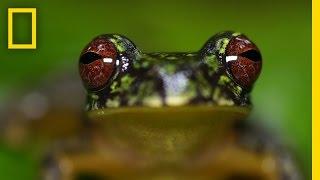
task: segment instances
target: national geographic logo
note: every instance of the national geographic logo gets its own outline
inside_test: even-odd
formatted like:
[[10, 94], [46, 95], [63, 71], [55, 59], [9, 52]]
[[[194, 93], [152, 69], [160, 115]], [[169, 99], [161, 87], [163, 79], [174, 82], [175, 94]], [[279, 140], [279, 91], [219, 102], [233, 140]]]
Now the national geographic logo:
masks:
[[[8, 8], [8, 49], [36, 49], [36, 16], [37, 12], [36, 8]], [[27, 44], [17, 44], [13, 43], [13, 20], [14, 22], [13, 15], [15, 13], [31, 13], [31, 29], [32, 27], [31, 34], [31, 43]]]

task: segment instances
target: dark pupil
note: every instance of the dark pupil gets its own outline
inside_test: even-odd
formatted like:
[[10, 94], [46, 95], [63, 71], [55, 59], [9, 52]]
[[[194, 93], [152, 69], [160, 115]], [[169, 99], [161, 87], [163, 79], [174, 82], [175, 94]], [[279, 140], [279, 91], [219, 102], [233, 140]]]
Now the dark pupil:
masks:
[[88, 64], [98, 59], [100, 59], [103, 57], [98, 54], [93, 52], [88, 52], [84, 54], [80, 57], [80, 63], [84, 64]]
[[260, 52], [259, 52], [255, 50], [248, 50], [248, 51], [241, 53], [240, 56], [245, 57], [253, 61], [257, 62], [262, 60], [262, 58]]

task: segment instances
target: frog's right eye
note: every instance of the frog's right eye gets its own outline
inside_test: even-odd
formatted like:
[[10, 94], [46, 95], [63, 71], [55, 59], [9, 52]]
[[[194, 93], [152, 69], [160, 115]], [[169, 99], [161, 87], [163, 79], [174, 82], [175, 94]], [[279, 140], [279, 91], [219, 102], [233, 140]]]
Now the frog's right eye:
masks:
[[225, 61], [228, 71], [236, 82], [243, 87], [247, 88], [251, 87], [258, 77], [261, 71], [262, 65], [262, 58], [259, 50], [257, 46], [250, 40], [246, 36], [242, 35], [237, 35], [239, 36], [232, 37], [228, 44], [226, 48], [225, 57]]
[[247, 89], [251, 89], [254, 83], [257, 79], [260, 73], [262, 66], [262, 59], [260, 51], [254, 43], [244, 35], [240, 33], [236, 33], [231, 31], [226, 31], [217, 34], [210, 38], [205, 44], [201, 51], [201, 59], [203, 59], [204, 63], [211, 67], [215, 71], [222, 71], [226, 73], [232, 80], [243, 88]]
[[106, 38], [102, 37], [98, 37], [89, 43], [86, 47], [81, 54], [79, 61], [79, 70], [84, 86], [89, 90], [99, 90], [105, 87], [108, 82], [114, 73], [116, 69], [117, 50], [116, 49], [112, 42], [111, 42]]
[[84, 85], [88, 90], [93, 91], [98, 91], [105, 88], [112, 80], [116, 78], [118, 74], [124, 73], [128, 71], [132, 66], [134, 60], [140, 56], [140, 52], [132, 42], [127, 38], [123, 36], [114, 34], [104, 34], [106, 35], [101, 35], [95, 38], [85, 47], [80, 56], [79, 63], [79, 69], [80, 75]]

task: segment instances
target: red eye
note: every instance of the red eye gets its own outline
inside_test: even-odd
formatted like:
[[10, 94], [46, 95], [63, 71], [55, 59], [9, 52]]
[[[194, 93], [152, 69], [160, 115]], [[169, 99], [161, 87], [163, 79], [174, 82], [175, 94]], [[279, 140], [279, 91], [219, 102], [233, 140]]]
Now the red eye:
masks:
[[226, 62], [228, 66], [230, 74], [234, 77], [235, 81], [240, 85], [245, 88], [250, 88], [258, 77], [260, 73], [262, 65], [262, 58], [259, 49], [246, 37], [241, 35], [231, 39], [226, 49]]
[[98, 37], [88, 44], [81, 54], [79, 62], [79, 67], [80, 75], [84, 84], [87, 89], [92, 90], [98, 90], [102, 89], [106, 85], [113, 74], [115, 70], [115, 63], [117, 55], [116, 49], [112, 43], [107, 39], [102, 37]]

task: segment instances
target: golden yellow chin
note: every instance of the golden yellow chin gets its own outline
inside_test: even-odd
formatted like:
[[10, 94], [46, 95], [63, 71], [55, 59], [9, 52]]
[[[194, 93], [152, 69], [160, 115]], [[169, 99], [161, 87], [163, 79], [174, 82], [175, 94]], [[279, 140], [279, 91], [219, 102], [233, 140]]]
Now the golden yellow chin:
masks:
[[166, 157], [168, 161], [176, 161], [173, 159], [184, 156], [188, 152], [203, 148], [202, 146], [206, 144], [211, 144], [225, 136], [229, 136], [235, 122], [245, 120], [250, 110], [248, 107], [219, 106], [183, 106], [179, 107], [163, 107], [159, 108], [145, 107], [134, 107], [112, 108], [108, 108], [100, 110], [96, 110], [88, 112], [88, 116], [92, 123], [97, 128], [95, 132], [100, 132], [104, 139], [108, 139], [108, 143], [121, 145], [141, 154], [147, 154], [151, 152], [155, 154], [162, 153], [166, 153]]
[[59, 165], [66, 165], [70, 168], [61, 168], [64, 170], [72, 169], [68, 172], [64, 172], [61, 174], [71, 176], [81, 172], [87, 172], [117, 179], [153, 179], [158, 176], [161, 179], [228, 179], [238, 174], [255, 179], [279, 179], [276, 165], [274, 155], [268, 152], [264, 153], [258, 153], [242, 145], [238, 140], [241, 135], [234, 131], [233, 126], [234, 122], [244, 120], [247, 116], [250, 110], [248, 107], [216, 106], [181, 106], [177, 107], [164, 107], [160, 108], [142, 107], [112, 108], [92, 111], [88, 113], [93, 130], [91, 135], [90, 148], [81, 153], [70, 153], [60, 154], [58, 161]]

